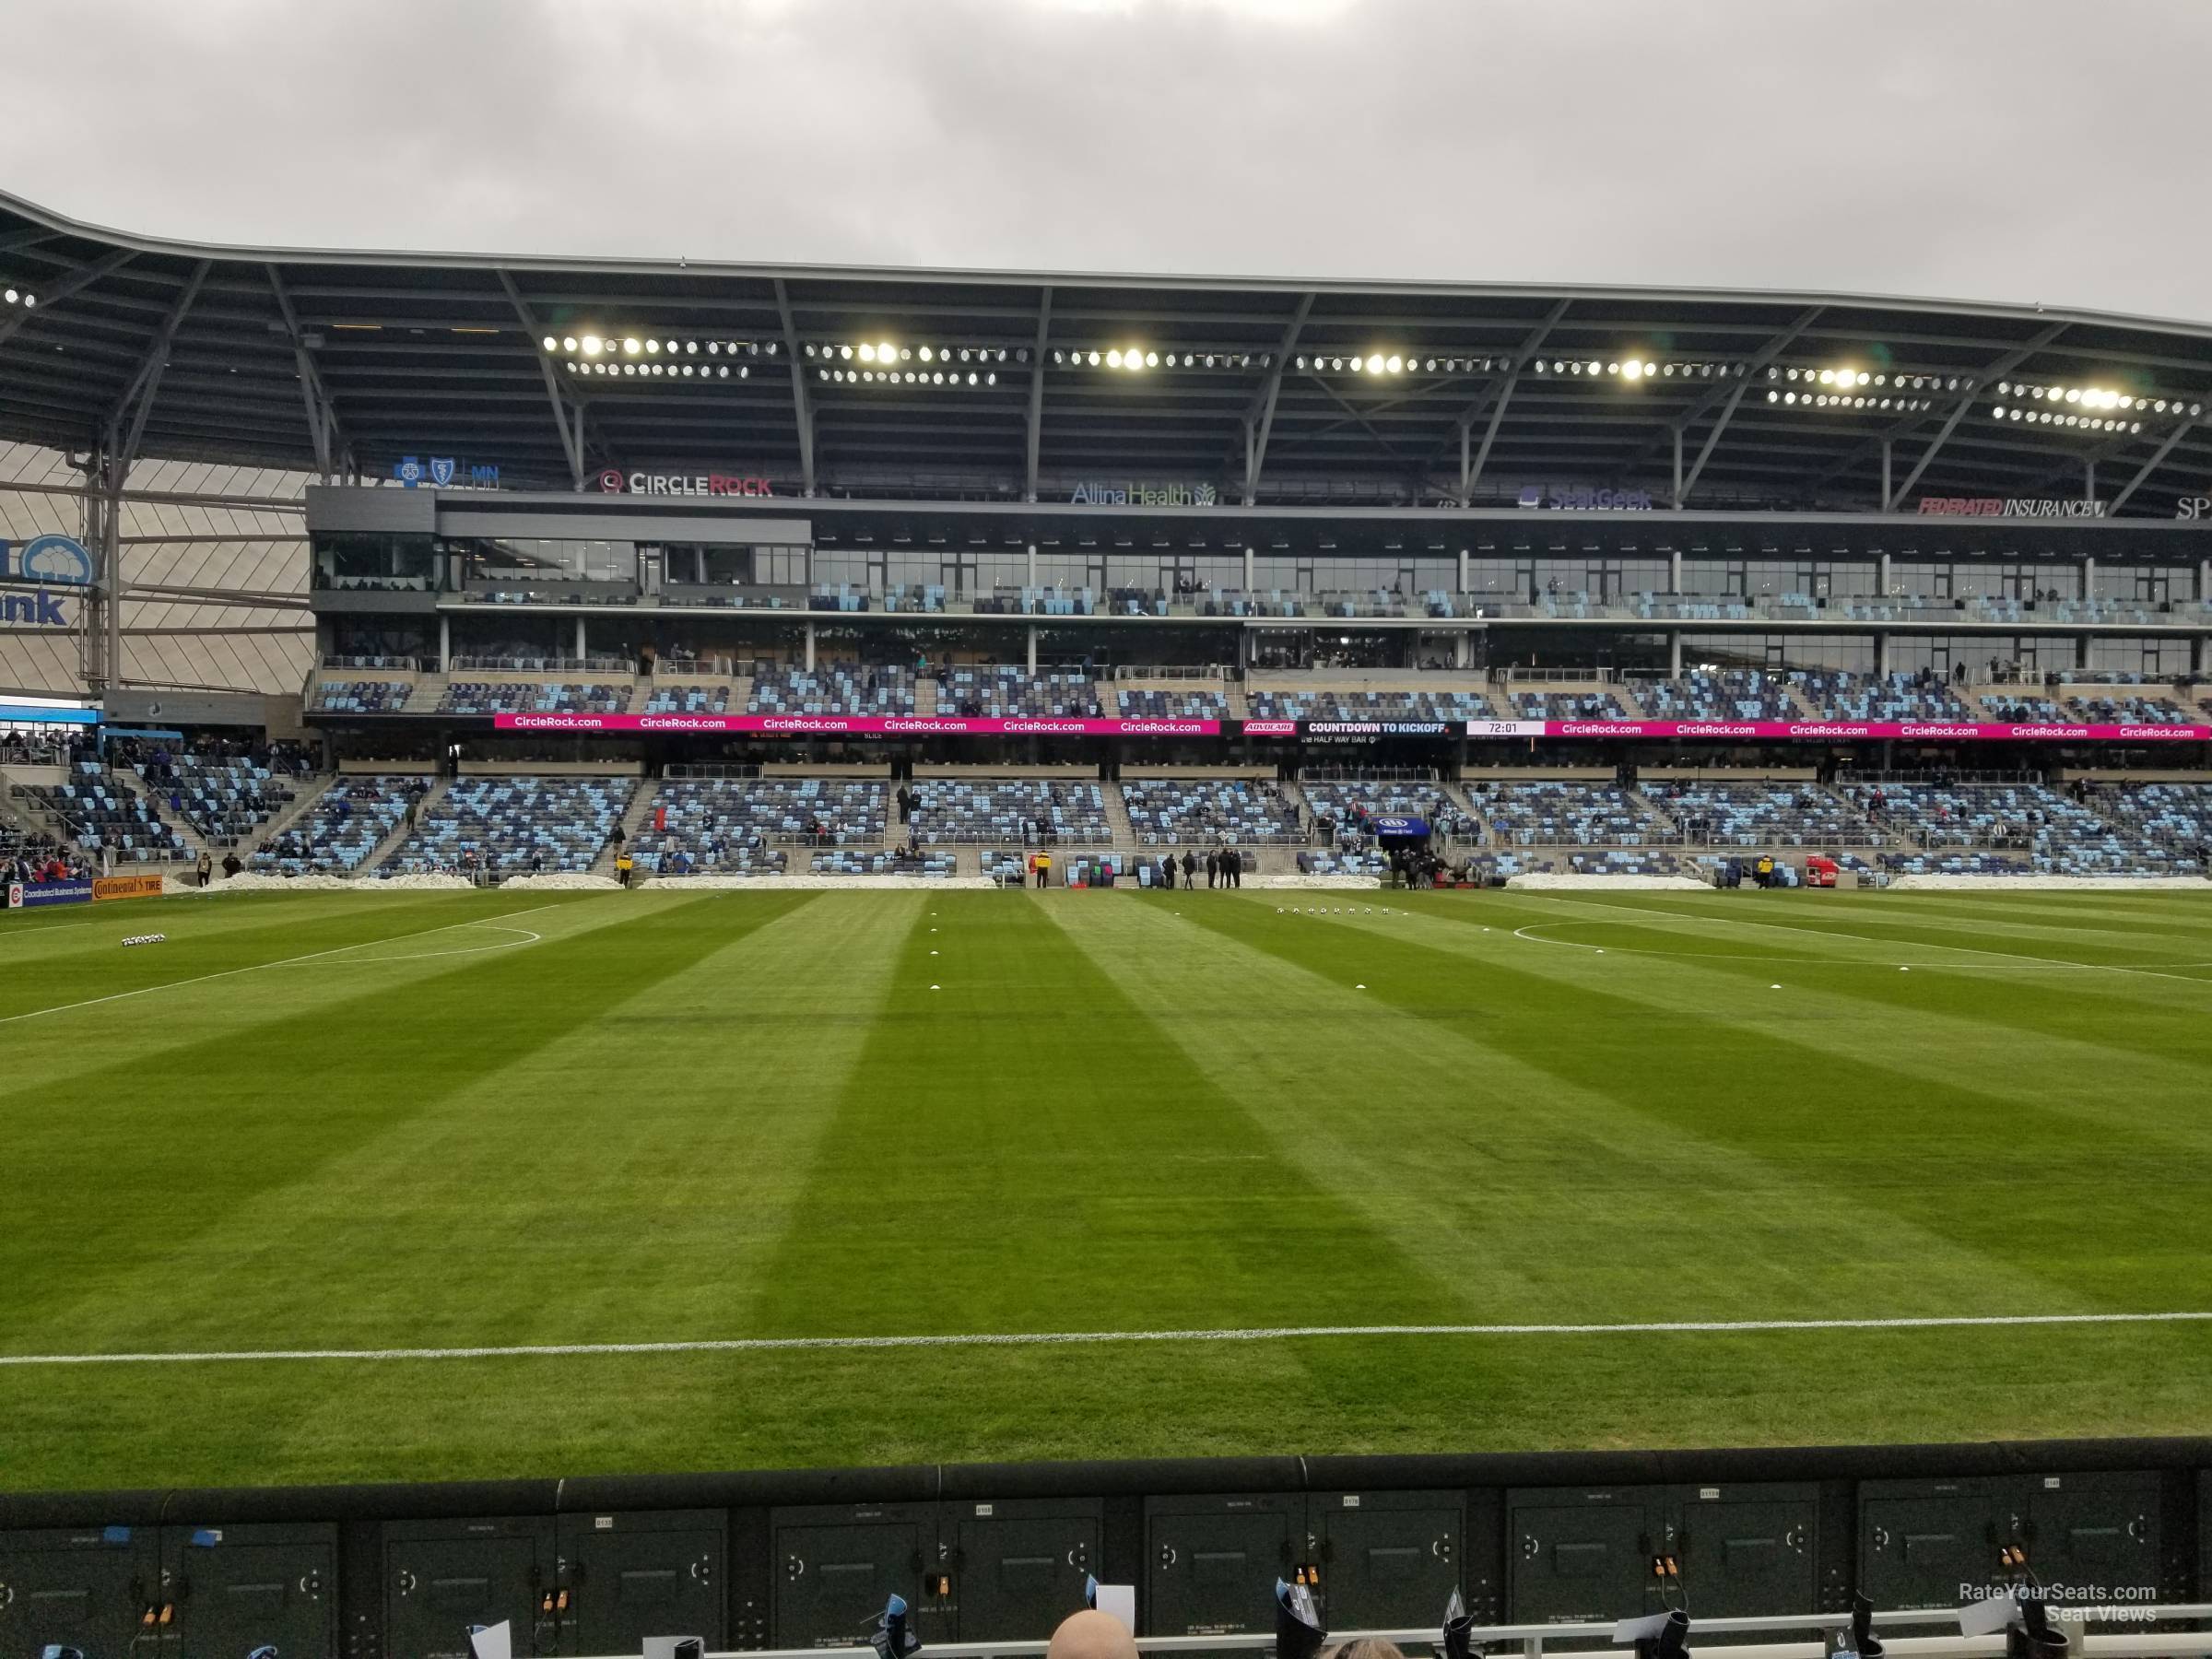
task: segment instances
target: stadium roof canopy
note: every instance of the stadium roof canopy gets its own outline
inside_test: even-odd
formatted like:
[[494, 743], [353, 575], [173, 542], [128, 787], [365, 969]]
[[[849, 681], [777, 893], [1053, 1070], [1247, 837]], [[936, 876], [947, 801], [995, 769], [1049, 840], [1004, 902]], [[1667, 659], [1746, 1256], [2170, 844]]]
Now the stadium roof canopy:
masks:
[[[2212, 475], [2212, 326], [2082, 311], [1805, 293], [869, 269], [669, 261], [268, 250], [181, 243], [98, 229], [0, 194], [0, 435], [76, 451], [104, 441], [124, 454], [383, 475], [404, 455], [499, 467], [504, 482], [568, 486], [610, 467], [762, 474], [784, 488], [897, 499], [1048, 499], [1088, 478], [1215, 483], [1226, 500], [1495, 502], [1531, 484], [1643, 489], [1699, 505], [1873, 510], [1930, 493], [2079, 498], [2088, 480], [2121, 512], [2167, 518]], [[861, 349], [885, 343], [900, 354], [888, 371]], [[1111, 366], [1134, 347], [1142, 368]]]

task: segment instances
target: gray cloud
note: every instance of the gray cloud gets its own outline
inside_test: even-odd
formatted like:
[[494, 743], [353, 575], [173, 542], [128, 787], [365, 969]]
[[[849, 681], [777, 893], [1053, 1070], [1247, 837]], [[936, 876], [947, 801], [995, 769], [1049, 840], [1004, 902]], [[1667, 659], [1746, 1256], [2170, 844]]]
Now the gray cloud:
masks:
[[154, 233], [232, 241], [988, 266], [1840, 288], [2077, 304], [2183, 317], [2210, 316], [2200, 100], [2212, 49], [2212, 7], [2151, 0], [1709, 0], [1671, 6], [1576, 0], [382, 0], [376, 6], [240, 0], [13, 0], [9, 189], [77, 217]]

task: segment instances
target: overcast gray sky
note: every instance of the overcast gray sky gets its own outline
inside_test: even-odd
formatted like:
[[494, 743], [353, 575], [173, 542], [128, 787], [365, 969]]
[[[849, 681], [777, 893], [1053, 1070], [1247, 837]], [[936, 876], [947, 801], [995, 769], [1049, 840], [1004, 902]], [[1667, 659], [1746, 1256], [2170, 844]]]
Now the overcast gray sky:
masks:
[[0, 0], [8, 65], [0, 186], [78, 218], [152, 233], [229, 241], [973, 266], [1815, 288], [2075, 304], [2199, 319], [2212, 317], [2212, 203], [2206, 185], [2212, 7], [2202, 0]]

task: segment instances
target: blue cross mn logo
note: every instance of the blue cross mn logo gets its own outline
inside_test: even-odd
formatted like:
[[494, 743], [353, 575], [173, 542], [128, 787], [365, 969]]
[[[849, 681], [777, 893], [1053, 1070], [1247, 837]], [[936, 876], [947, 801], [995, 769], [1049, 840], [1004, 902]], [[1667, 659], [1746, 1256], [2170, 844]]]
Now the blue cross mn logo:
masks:
[[495, 488], [499, 486], [500, 468], [493, 465], [470, 465], [465, 466], [453, 457], [432, 457], [426, 460], [408, 454], [394, 464], [392, 476], [404, 487], [413, 488], [426, 482], [441, 489], [462, 481], [474, 488]]

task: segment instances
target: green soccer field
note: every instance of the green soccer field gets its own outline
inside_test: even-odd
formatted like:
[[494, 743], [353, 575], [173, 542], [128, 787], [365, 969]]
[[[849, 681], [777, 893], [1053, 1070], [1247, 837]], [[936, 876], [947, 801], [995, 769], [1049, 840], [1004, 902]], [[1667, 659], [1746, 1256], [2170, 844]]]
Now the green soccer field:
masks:
[[[135, 902], [1, 921], [0, 1488], [245, 1483], [1080, 1456], [1784, 1443], [2212, 1431], [2212, 1322], [1881, 1326], [1890, 1320], [2212, 1312], [2212, 901], [2173, 895], [976, 893], [319, 895]], [[1084, 1344], [851, 1346], [844, 1338], [1106, 1332], [1124, 1338]], [[535, 1347], [588, 1351], [303, 1358], [297, 1351]], [[1228, 1341], [1218, 1334], [1385, 1326], [1526, 1327], [1284, 1335]], [[647, 1348], [767, 1338], [841, 1338], [830, 1346]], [[1728, 1331], [1570, 1329], [1722, 1321]], [[81, 1356], [243, 1356], [81, 1364]]]

